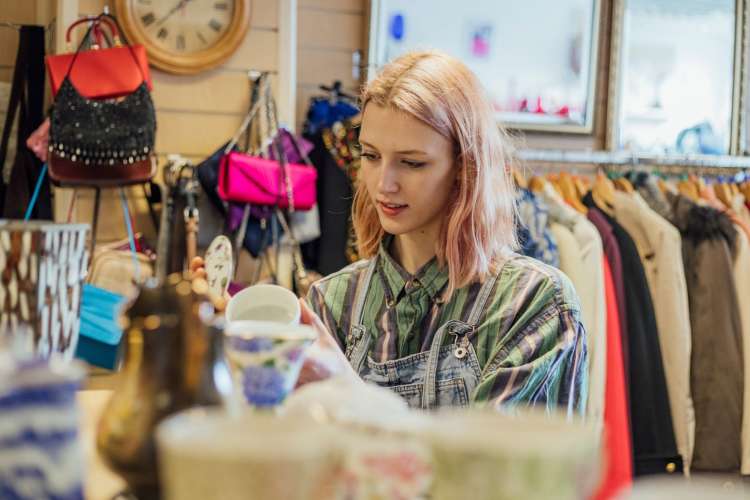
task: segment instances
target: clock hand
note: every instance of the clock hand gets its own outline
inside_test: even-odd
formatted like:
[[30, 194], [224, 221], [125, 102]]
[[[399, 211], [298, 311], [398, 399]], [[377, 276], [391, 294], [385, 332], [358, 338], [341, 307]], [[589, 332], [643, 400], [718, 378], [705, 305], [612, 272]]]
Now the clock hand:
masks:
[[174, 7], [165, 15], [156, 22], [156, 27], [160, 26], [170, 17], [176, 12], [188, 3], [191, 0], [180, 0], [176, 6]]

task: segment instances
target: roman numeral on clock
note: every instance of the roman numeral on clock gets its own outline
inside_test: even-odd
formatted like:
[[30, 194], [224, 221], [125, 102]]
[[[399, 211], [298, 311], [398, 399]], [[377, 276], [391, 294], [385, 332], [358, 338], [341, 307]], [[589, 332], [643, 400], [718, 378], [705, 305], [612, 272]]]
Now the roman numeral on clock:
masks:
[[144, 26], [147, 27], [151, 25], [151, 24], [155, 22], [156, 18], [153, 12], [149, 12], [141, 17], [141, 20]]
[[185, 50], [185, 39], [184, 35], [181, 34], [177, 36], [176, 42], [176, 46], [178, 50], [183, 51]]
[[217, 10], [225, 10], [225, 11], [229, 9], [229, 7], [228, 3], [224, 2], [218, 2], [214, 4], [214, 8]]
[[207, 41], [206, 39], [201, 32], [196, 32], [196, 35], [201, 42], [205, 45], [209, 43]]
[[222, 24], [218, 21], [214, 19], [212, 19], [209, 23], [210, 29], [211, 27], [214, 31], [218, 32], [221, 30], [222, 26]]
[[158, 31], [157, 36], [158, 38], [162, 40], [166, 39], [168, 35], [168, 31], [164, 28], [162, 28]]

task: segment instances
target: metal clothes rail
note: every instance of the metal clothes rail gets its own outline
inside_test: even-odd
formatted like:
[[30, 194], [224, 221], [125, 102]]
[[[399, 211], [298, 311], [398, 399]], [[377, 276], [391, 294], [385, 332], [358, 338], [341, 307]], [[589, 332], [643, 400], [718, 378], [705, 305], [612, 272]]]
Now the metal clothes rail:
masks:
[[685, 173], [694, 172], [729, 170], [741, 170], [750, 169], [750, 157], [722, 155], [683, 155], [675, 154], [659, 155], [642, 153], [599, 151], [547, 150], [524, 149], [516, 152], [516, 158], [524, 162], [560, 164], [571, 164], [605, 166], [624, 166], [635, 167], [644, 166], [656, 168], [665, 167], [664, 170], [682, 169]]

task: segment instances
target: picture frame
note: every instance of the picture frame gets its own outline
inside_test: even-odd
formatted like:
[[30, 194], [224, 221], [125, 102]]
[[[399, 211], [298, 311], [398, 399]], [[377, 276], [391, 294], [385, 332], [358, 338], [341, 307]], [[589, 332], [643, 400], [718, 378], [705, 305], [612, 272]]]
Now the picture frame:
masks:
[[[602, 0], [568, 0], [545, 4], [549, 8], [569, 9], [565, 19], [547, 12], [540, 18], [539, 9], [526, 0], [487, 0], [461, 3], [451, 2], [442, 7], [431, 0], [372, 0], [369, 11], [368, 46], [368, 80], [373, 78], [382, 65], [407, 50], [433, 48], [444, 51], [466, 63], [479, 77], [493, 100], [499, 122], [509, 129], [580, 135], [593, 135], [597, 98], [597, 79], [600, 55], [600, 32], [603, 21]], [[550, 23], [548, 30], [556, 35], [543, 40], [539, 36], [546, 31], [532, 25], [534, 20]], [[533, 68], [522, 59], [529, 58], [534, 64], [534, 57], [551, 53], [551, 61], [538, 61], [540, 67]], [[567, 88], [555, 87], [554, 83], [566, 80]], [[553, 68], [559, 73], [544, 75], [547, 67]], [[515, 82], [519, 82], [517, 92], [508, 92]], [[425, 9], [437, 16], [419, 16]], [[398, 11], [403, 15], [399, 28]], [[482, 60], [484, 54], [497, 52]], [[493, 74], [489, 66], [499, 78], [487, 77]], [[501, 79], [505, 88], [497, 88]], [[400, 32], [405, 35], [395, 43]], [[528, 40], [521, 39], [527, 32]], [[501, 67], [507, 62], [509, 69]]]
[[[734, 33], [732, 55], [730, 117], [728, 146], [723, 155], [744, 155], [748, 142], [746, 99], [748, 88], [748, 50], [747, 43], [750, 3], [746, 0], [734, 0]], [[605, 149], [609, 151], [618, 151], [623, 150], [621, 142], [621, 122], [623, 114], [623, 75], [625, 60], [623, 53], [626, 48], [628, 35], [625, 31], [626, 10], [629, 0], [613, 0], [612, 11], [610, 52], [609, 57], [608, 86], [609, 103], [607, 109], [605, 140]]]

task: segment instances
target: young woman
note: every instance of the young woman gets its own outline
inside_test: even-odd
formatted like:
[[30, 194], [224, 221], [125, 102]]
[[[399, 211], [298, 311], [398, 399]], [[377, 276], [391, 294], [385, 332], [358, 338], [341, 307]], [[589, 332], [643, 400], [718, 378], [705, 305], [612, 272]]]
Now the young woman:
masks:
[[[363, 380], [392, 389], [415, 408], [429, 409], [448, 406], [525, 404], [561, 407], [570, 415], [583, 413], [587, 389], [587, 358], [577, 296], [568, 279], [557, 270], [510, 251], [516, 245], [515, 230], [514, 189], [508, 170], [509, 148], [495, 120], [491, 104], [476, 76], [462, 62], [438, 52], [413, 52], [388, 64], [363, 90], [360, 140], [362, 151], [352, 217], [362, 260], [317, 282], [310, 291], [302, 319], [318, 329], [322, 346], [338, 354]], [[305, 369], [305, 379], [321, 375], [312, 361]]]

